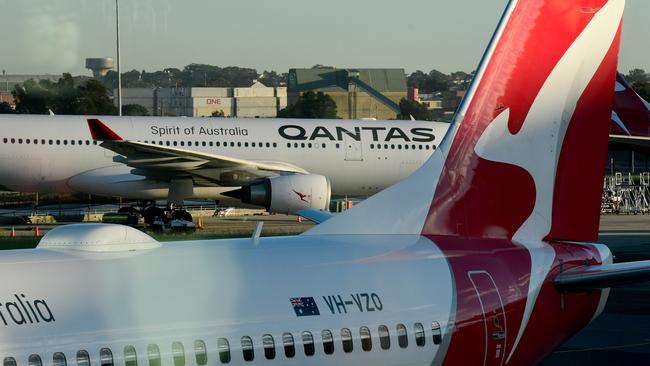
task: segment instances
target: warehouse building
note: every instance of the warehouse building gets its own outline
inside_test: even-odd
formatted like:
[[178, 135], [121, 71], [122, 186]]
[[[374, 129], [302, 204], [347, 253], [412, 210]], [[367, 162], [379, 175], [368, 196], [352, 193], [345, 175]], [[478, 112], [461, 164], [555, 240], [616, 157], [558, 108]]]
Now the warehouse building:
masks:
[[[183, 87], [150, 89], [142, 88], [124, 88], [122, 92], [123, 105], [134, 104], [142, 105], [148, 110], [150, 115], [163, 116], [180, 116], [203, 117], [211, 116], [215, 113], [227, 117], [254, 118], [276, 117], [279, 109], [285, 108], [287, 104], [287, 87], [267, 87], [257, 81], [251, 87], [231, 88], [199, 87]], [[118, 94], [115, 89], [114, 95]]]
[[301, 95], [307, 91], [322, 92], [330, 96], [335, 102], [337, 106], [337, 117], [347, 119], [375, 118], [380, 119], [394, 119], [399, 113], [399, 104], [400, 100], [407, 97], [407, 87], [404, 69], [339, 69], [327, 67], [320, 67], [307, 69], [289, 69], [287, 94], [289, 105], [295, 104]]

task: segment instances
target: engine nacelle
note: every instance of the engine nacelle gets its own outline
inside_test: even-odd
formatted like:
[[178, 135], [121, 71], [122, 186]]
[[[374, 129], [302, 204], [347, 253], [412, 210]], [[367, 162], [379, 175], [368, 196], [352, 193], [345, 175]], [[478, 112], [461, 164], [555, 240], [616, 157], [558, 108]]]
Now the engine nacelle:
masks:
[[331, 188], [329, 180], [325, 176], [313, 174], [303, 175], [299, 174], [291, 175], [272, 177], [256, 183], [243, 187], [239, 190], [225, 193], [225, 195], [240, 198], [242, 202], [256, 205], [263, 206], [270, 212], [285, 213], [296, 213], [298, 210], [305, 209], [328, 210], [331, 196]]

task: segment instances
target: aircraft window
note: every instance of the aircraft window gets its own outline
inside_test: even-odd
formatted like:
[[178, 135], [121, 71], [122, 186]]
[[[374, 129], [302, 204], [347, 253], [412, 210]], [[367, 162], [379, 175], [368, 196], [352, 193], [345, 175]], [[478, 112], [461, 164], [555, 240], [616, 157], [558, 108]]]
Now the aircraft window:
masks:
[[97, 145], [98, 143], [95, 139], [93, 142], [93, 145]]
[[41, 144], [46, 144], [46, 140], [45, 139], [41, 139]]
[[372, 348], [372, 342], [370, 330], [368, 327], [364, 326], [360, 328], [360, 334], [362, 349], [365, 351], [370, 351]]
[[288, 358], [292, 358], [294, 357], [296, 352], [295, 349], [294, 339], [291, 333], [284, 333], [282, 337], [285, 355]]
[[422, 145], [418, 145], [420, 151], [421, 150], [423, 149]]
[[30, 139], [26, 139], [25, 142], [26, 144], [30, 144]]
[[38, 144], [39, 140], [37, 139], [33, 139], [33, 143], [36, 144]]
[[57, 352], [53, 354], [53, 366], [66, 366], [67, 363], [65, 355], [61, 352]]
[[439, 345], [441, 342], [441, 330], [440, 325], [437, 321], [433, 321], [432, 324], [433, 341], [435, 345]]
[[[185, 145], [184, 141], [180, 141], [180, 146], [185, 146]], [[189, 147], [189, 143], [188, 141], [188, 145]]]
[[16, 140], [14, 139], [16, 138], [12, 138], [11, 141], [12, 144], [14, 144]]
[[326, 144], [324, 143], [322, 143], [322, 148], [326, 148]]
[[425, 339], [426, 339], [423, 325], [420, 323], [415, 323], [414, 326], [416, 345], [420, 347], [421, 347], [425, 345]]
[[342, 328], [341, 331], [341, 335], [343, 350], [345, 353], [349, 353], [353, 351], [353, 343], [352, 334], [349, 328]]
[[384, 144], [384, 149], [388, 149], [388, 144]]
[[244, 145], [245, 147], [249, 147], [249, 143], [247, 142], [245, 142]]
[[339, 147], [340, 149], [340, 145], [338, 142], [336, 145], [337, 150]]
[[265, 358], [270, 360], [275, 358], [275, 346], [273, 337], [269, 334], [267, 334], [262, 337]]
[[378, 150], [381, 149], [381, 144], [377, 144], [377, 148]]
[[404, 145], [404, 149], [408, 150], [409, 149], [409, 145]]
[[399, 150], [403, 149], [402, 148], [402, 145], [400, 144], [397, 145]]
[[235, 143], [234, 142], [230, 142], [230, 146], [233, 147], [235, 146]]
[[162, 145], [160, 146], [164, 145], [164, 142], [163, 141], [159, 141], [159, 145]]
[[78, 145], [83, 145], [83, 140], [78, 140]]
[[178, 142], [177, 141], [173, 141], [173, 146], [178, 146]]
[[113, 356], [111, 350], [108, 348], [104, 348], [100, 349], [100, 362], [101, 366], [113, 366], [114, 362], [113, 361]]
[[28, 358], [28, 365], [31, 366], [40, 366], [42, 365], [42, 361], [40, 356], [36, 354], [31, 354]]
[[5, 357], [3, 361], [3, 366], [17, 366], [17, 362], [16, 362], [15, 358], [11, 357]]
[[436, 145], [432, 145], [432, 150], [436, 150], [437, 146], [436, 148]]
[[294, 148], [298, 148], [299, 144], [298, 146], [298, 143], [294, 143]]
[[321, 334], [323, 347], [325, 354], [332, 354], [334, 351], [334, 347], [333, 336], [330, 330], [323, 330]]
[[425, 149], [428, 150], [429, 150], [429, 145], [425, 145]]
[[314, 340], [313, 339], [312, 333], [308, 331], [304, 331], [302, 334], [302, 339], [304, 350], [305, 355], [308, 356], [313, 356], [315, 352]]
[[77, 366], [90, 366], [90, 358], [89, 353], [85, 350], [79, 350], [76, 355], [77, 361]]
[[175, 366], [184, 366], [185, 364], [185, 356], [183, 344], [180, 342], [173, 342], [172, 345], [172, 354], [174, 365]]
[[[211, 147], [213, 146], [213, 142], [211, 140], [209, 143], [210, 148]], [[217, 141], [217, 147], [219, 143]]]
[[392, 149], [395, 149], [395, 145], [393, 144], [392, 143], [390, 148]]
[[195, 356], [196, 364], [202, 366], [207, 364], [207, 351], [205, 342], [201, 340], [195, 340], [194, 345]]
[[374, 144], [370, 144], [370, 149], [374, 149]]
[[240, 147], [242, 146], [242, 143], [241, 142], [237, 142], [237, 146]]
[[[195, 141], [194, 144], [194, 146], [199, 146], [200, 145], [198, 141]], [[203, 146], [205, 146], [205, 142], [203, 142]]]
[[247, 361], [253, 361], [254, 357], [254, 352], [253, 343], [251, 338], [247, 336], [245, 336], [241, 338], [241, 344], [243, 355], [244, 360]]
[[71, 140], [71, 145], [75, 145], [75, 140]]
[[170, 141], [166, 141], [166, 146], [170, 146]]
[[136, 351], [134, 347], [130, 345], [128, 345], [124, 347], [124, 358], [125, 366], [137, 366], [137, 355]]
[[3, 140], [4, 143], [7, 143], [8, 141], [7, 137], [6, 139], [5, 137]]
[[382, 349], [386, 350], [390, 348], [390, 337], [388, 328], [384, 325], [380, 325], [378, 329], [380, 341], [380, 345]]
[[[277, 147], [277, 143], [274, 142], [272, 145], [275, 149]], [[267, 146], [268, 148], [268, 144], [267, 142]]]
[[287, 147], [290, 148], [291, 148], [291, 143], [287, 143]]
[[217, 345], [219, 356], [221, 363], [229, 363], [231, 359], [230, 352], [229, 344], [226, 338], [219, 338], [217, 341]]
[[397, 332], [398, 344], [400, 348], [406, 348], [408, 345], [408, 339], [407, 330], [404, 324], [398, 324], [396, 327]]
[[149, 366], [161, 366], [161, 354], [158, 345], [154, 344], [149, 344], [147, 347], [147, 355], [149, 362]]
[[308, 148], [312, 148], [312, 143], [308, 143]]
[[67, 140], [63, 140], [63, 144], [66, 145], [68, 145], [68, 140], [66, 139]]

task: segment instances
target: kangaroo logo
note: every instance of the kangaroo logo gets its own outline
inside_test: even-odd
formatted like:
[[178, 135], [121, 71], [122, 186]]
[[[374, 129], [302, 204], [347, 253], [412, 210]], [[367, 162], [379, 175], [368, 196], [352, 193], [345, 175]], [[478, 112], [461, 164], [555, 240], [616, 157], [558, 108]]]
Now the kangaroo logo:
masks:
[[292, 191], [299, 197], [302, 202], [311, 203], [305, 198], [310, 197], [306, 194], [302, 193], [295, 190]]

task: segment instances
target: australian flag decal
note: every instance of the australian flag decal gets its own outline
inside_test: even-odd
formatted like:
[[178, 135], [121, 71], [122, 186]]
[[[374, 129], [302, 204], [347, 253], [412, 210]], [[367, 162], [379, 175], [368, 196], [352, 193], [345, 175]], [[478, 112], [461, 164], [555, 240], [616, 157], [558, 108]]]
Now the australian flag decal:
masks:
[[305, 316], [316, 316], [320, 315], [320, 313], [316, 303], [313, 297], [301, 297], [297, 298], [291, 298], [290, 301], [296, 314], [296, 316], [300, 317]]

